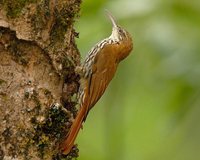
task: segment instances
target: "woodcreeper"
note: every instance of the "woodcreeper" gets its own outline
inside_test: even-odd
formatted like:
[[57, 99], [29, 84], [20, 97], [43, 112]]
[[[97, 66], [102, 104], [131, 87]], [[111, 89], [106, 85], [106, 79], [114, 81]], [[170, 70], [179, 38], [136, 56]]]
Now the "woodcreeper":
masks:
[[112, 33], [109, 37], [104, 39], [95, 45], [88, 54], [85, 60], [81, 66], [77, 67], [77, 71], [81, 77], [80, 82], [80, 86], [78, 95], [80, 106], [80, 108], [75, 119], [74, 120], [68, 134], [66, 138], [60, 146], [61, 152], [64, 154], [68, 154], [73, 146], [78, 133], [90, 110], [93, 107], [103, 94], [109, 83], [114, 76], [119, 63], [121, 61], [129, 55], [133, 47], [133, 44], [131, 36], [128, 32], [116, 24], [115, 20], [109, 12], [107, 17], [109, 17], [113, 25], [112, 29]]

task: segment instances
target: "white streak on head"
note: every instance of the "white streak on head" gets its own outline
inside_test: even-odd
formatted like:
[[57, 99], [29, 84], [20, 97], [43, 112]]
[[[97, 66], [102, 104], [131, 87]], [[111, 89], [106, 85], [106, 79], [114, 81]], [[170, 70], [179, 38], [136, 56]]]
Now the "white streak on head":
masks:
[[114, 27], [113, 26], [112, 33], [109, 38], [114, 40], [115, 41], [119, 41], [119, 36], [118, 29]]

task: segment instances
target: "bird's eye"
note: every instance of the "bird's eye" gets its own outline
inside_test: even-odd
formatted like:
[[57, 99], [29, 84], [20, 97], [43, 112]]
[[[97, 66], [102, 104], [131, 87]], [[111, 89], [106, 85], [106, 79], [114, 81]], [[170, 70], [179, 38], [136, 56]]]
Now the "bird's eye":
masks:
[[118, 32], [123, 33], [123, 30], [121, 29], [118, 30], [120, 31]]
[[119, 31], [118, 29], [120, 35], [123, 37], [125, 37], [126, 36], [124, 30], [120, 28], [119, 27]]
[[118, 32], [122, 34], [124, 33], [124, 30], [122, 28], [118, 27]]

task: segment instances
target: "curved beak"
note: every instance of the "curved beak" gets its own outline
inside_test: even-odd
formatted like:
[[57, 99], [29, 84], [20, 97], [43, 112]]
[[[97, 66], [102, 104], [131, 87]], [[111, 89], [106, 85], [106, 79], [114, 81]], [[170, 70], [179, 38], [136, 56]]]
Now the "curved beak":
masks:
[[114, 18], [108, 10], [106, 10], [107, 15], [111, 21], [114, 29], [115, 27], [116, 29], [117, 25], [116, 22]]

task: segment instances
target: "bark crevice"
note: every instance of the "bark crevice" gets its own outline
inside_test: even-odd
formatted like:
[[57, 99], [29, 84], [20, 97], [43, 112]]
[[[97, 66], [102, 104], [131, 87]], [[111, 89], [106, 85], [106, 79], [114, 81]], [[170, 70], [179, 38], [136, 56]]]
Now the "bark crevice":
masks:
[[13, 1], [2, 1], [0, 4], [0, 92], [0, 120], [1, 124], [0, 129], [0, 159], [46, 159], [72, 159], [78, 156], [78, 150], [76, 146], [68, 156], [64, 156], [59, 153], [58, 146], [63, 137], [65, 137], [71, 124], [71, 119], [76, 113], [76, 96], [79, 85], [79, 76], [74, 72], [74, 68], [80, 63], [80, 56], [75, 43], [75, 36], [77, 35], [73, 28], [74, 19], [76, 18], [80, 9], [80, 0], [70, 0], [65, 1], [45, 0], [40, 1], [34, 0], [20, 1], [22, 0], [15, 0]]

